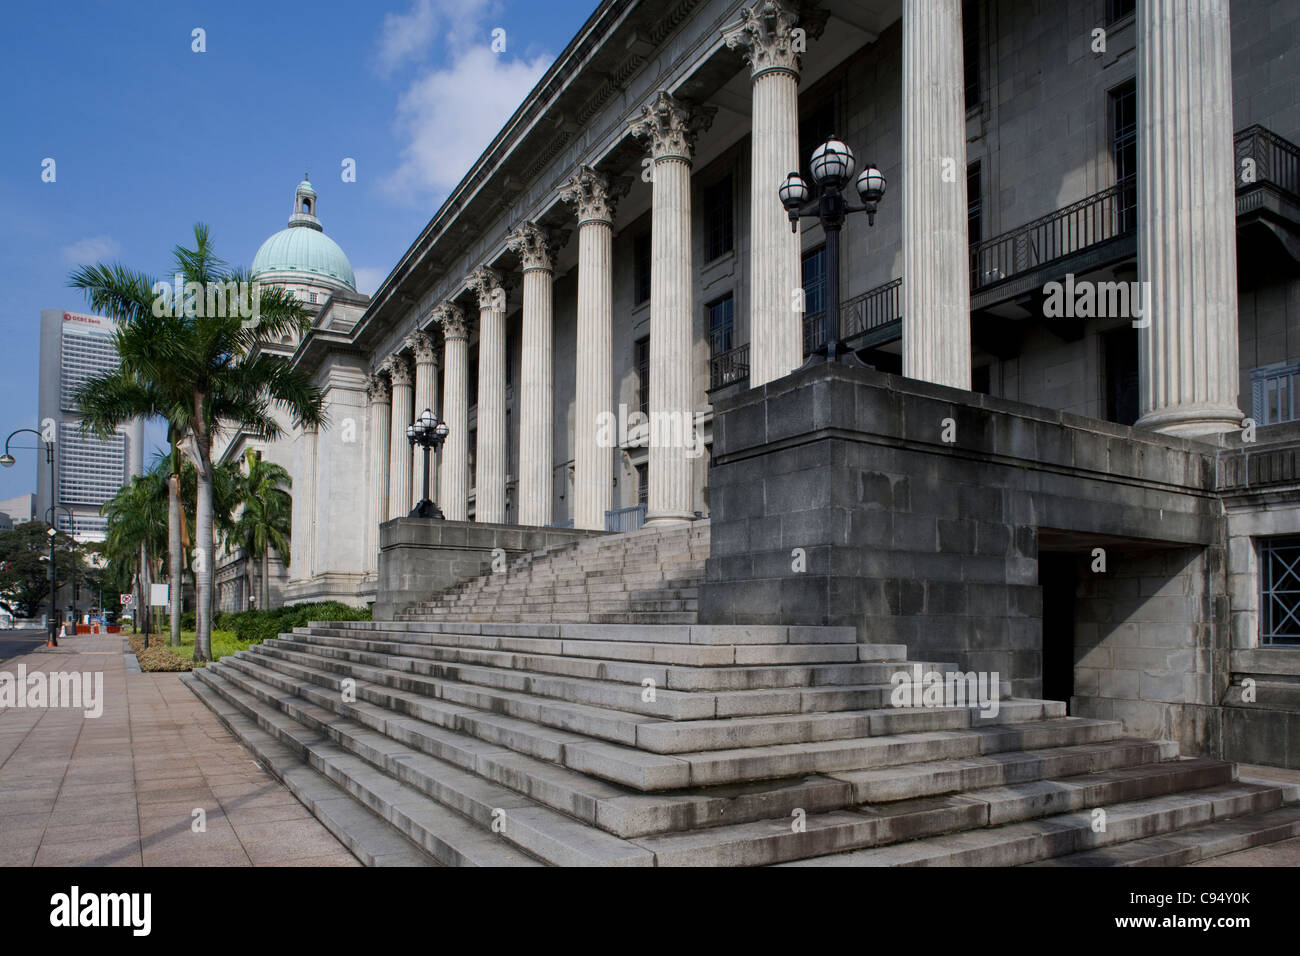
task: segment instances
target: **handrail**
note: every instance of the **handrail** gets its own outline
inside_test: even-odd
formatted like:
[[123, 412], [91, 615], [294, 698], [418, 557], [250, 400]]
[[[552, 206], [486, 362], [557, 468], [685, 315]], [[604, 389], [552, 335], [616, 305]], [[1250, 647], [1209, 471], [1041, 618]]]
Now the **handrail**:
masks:
[[709, 388], [714, 389], [740, 381], [748, 381], [750, 366], [749, 352], [751, 346], [747, 343], [712, 356], [709, 360]]

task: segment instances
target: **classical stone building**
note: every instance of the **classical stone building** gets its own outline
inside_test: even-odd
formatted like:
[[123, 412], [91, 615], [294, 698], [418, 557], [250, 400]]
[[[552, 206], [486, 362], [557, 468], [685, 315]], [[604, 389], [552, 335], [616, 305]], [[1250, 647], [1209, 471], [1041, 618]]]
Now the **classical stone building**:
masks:
[[[1300, 675], [1295, 575], [1300, 529], [1291, 436], [1300, 343], [1300, 85], [1300, 9], [1279, 0], [1103, 0], [1051, 5], [1005, 0], [781, 0], [683, 0], [669, 5], [607, 0], [593, 14], [368, 301], [337, 282], [292, 358], [325, 388], [331, 427], [284, 443], [294, 476], [294, 550], [285, 597], [374, 602], [380, 589], [381, 525], [407, 514], [421, 495], [422, 454], [405, 441], [406, 425], [428, 407], [451, 429], [431, 483], [450, 537], [473, 525], [596, 532], [713, 519], [713, 555], [701, 612], [709, 620], [847, 624], [1003, 672], [1019, 693], [1061, 697], [1153, 732], [1219, 704], [1244, 675], [1284, 685]], [[833, 133], [891, 183], [873, 223], [852, 215], [842, 231], [840, 333], [867, 365], [902, 377], [855, 392], [837, 371], [788, 377], [828, 336], [825, 233], [808, 219], [792, 233], [776, 187]], [[880, 521], [937, 554], [905, 588], [863, 528]], [[831, 563], [794, 582], [760, 567], [764, 554], [780, 565], [799, 546]], [[807, 479], [842, 483], [818, 489], [770, 472], [778, 452], [819, 462]], [[870, 453], [820, 444], [827, 421], [872, 433]], [[1272, 716], [1269, 748], [1300, 747], [1298, 718]], [[912, 390], [934, 420], [932, 437], [899, 417]], [[657, 442], [633, 413], [656, 412], [686, 440]], [[941, 470], [965, 454], [964, 492], [944, 488]], [[1097, 547], [1109, 548], [1109, 575], [1088, 577], [1082, 569]], [[1061, 652], [1043, 647], [1048, 625], [1071, 633]], [[1070, 507], [1043, 521], [1048, 489]]]

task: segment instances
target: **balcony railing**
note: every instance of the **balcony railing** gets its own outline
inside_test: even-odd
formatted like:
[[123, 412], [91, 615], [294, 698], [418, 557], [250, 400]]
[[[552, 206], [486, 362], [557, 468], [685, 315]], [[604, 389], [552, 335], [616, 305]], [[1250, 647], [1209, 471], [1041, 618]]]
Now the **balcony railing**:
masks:
[[1006, 233], [972, 245], [970, 251], [970, 289], [975, 291], [1066, 258], [1108, 241], [1133, 234], [1136, 230], [1136, 180], [1131, 178]]
[[842, 334], [845, 339], [850, 339], [901, 318], [901, 294], [902, 278], [899, 277], [848, 300], [843, 304], [841, 314]]
[[606, 531], [611, 532], [625, 532], [639, 530], [644, 524], [646, 515], [647, 505], [643, 503], [632, 507], [610, 510], [606, 512]]
[[1237, 190], [1242, 191], [1259, 184], [1268, 184], [1300, 198], [1300, 148], [1262, 126], [1254, 125], [1241, 130], [1235, 135], [1236, 181]]
[[746, 344], [713, 354], [709, 361], [709, 370], [710, 390], [718, 388], [738, 382], [747, 382], [749, 376], [750, 360], [750, 345]]

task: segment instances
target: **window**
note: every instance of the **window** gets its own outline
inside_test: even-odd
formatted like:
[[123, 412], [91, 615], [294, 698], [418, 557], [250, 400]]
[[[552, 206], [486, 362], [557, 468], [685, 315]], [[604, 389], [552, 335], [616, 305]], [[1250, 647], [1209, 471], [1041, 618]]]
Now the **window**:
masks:
[[512, 385], [513, 377], [513, 356], [518, 352], [518, 344], [517, 337], [512, 334], [507, 336], [506, 349], [505, 372], [505, 384], [508, 388]]
[[724, 179], [705, 189], [703, 196], [706, 243], [706, 262], [712, 261], [733, 250], [734, 241], [733, 186], [732, 176], [728, 175]]
[[968, 216], [968, 242], [973, 245], [982, 240], [982, 201], [981, 178], [981, 165], [978, 161], [967, 166]]
[[1106, 24], [1111, 24], [1135, 14], [1136, 0], [1107, 0], [1106, 9]]
[[467, 453], [468, 469], [468, 487], [472, 489], [476, 489], [476, 464], [477, 442], [477, 433], [476, 429], [471, 429], [468, 433], [467, 439], [468, 445]]
[[648, 462], [636, 466], [637, 484], [637, 501], [638, 505], [645, 505], [648, 501]]
[[648, 232], [636, 237], [634, 241], [634, 305], [640, 305], [650, 300], [651, 291], [651, 236]]
[[803, 173], [808, 181], [812, 182], [809, 164], [812, 153], [832, 135], [839, 132], [835, 127], [835, 111], [833, 101], [829, 100], [821, 104], [801, 119], [799, 130], [799, 147]]
[[823, 246], [804, 255], [802, 261], [802, 280], [804, 295], [804, 351], [805, 357], [826, 343], [825, 327], [826, 261], [826, 252]]
[[710, 357], [716, 357], [732, 350], [734, 346], [733, 339], [734, 313], [734, 296], [728, 295], [707, 307], [710, 335]]
[[648, 414], [649, 408], [649, 370], [650, 364], [649, 337], [647, 336], [635, 342], [635, 360], [638, 379], [638, 404], [641, 414]]
[[965, 106], [968, 111], [980, 105], [981, 101], [980, 68], [980, 50], [979, 9], [978, 0], [963, 0], [962, 13], [965, 102]]
[[1259, 570], [1261, 589], [1260, 616], [1260, 644], [1265, 645], [1300, 645], [1300, 535], [1261, 539]]
[[1251, 375], [1252, 399], [1252, 416], [1259, 426], [1295, 421], [1297, 417], [1295, 397], [1295, 378], [1300, 372], [1300, 365], [1277, 363], [1252, 370]]
[[971, 391], [975, 393], [985, 394], [986, 395], [991, 394], [991, 365], [985, 365], [972, 368], [972, 380]]
[[1137, 134], [1136, 91], [1134, 82], [1130, 81], [1110, 93], [1112, 156], [1116, 185], [1120, 187], [1117, 205], [1119, 219], [1118, 226], [1122, 233], [1136, 228], [1137, 191], [1136, 186], [1137, 160]]

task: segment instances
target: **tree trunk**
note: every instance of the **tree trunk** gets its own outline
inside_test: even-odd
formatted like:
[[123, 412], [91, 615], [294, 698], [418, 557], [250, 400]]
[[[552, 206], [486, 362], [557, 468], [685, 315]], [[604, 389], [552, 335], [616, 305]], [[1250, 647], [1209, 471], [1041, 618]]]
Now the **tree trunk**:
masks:
[[168, 477], [168, 533], [169, 565], [168, 570], [170, 633], [170, 644], [174, 647], [180, 647], [180, 632], [181, 602], [183, 585], [182, 578], [181, 505], [179, 481], [179, 472]]
[[212, 661], [210, 649], [214, 546], [213, 475], [211, 456], [210, 437], [205, 430], [203, 414], [206, 397], [201, 393], [195, 393], [195, 413], [196, 421], [193, 446], [197, 476], [197, 487], [195, 525], [195, 548], [196, 633], [194, 661]]
[[264, 609], [269, 609], [269, 555], [270, 549], [268, 544], [263, 550], [261, 565], [261, 583], [260, 606]]

